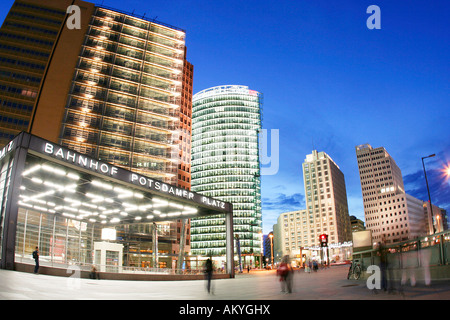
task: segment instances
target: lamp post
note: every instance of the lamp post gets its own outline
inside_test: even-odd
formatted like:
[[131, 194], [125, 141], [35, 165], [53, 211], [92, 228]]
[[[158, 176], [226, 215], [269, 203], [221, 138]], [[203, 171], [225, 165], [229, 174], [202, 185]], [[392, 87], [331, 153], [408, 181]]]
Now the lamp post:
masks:
[[271, 258], [272, 268], [274, 263], [273, 247], [273, 234], [269, 234], [270, 241], [271, 245]]
[[261, 250], [260, 253], [260, 264], [259, 269], [262, 269], [263, 261], [263, 254], [264, 256], [263, 251], [264, 251], [263, 248], [263, 233], [261, 232], [259, 232], [261, 246], [260, 249]]
[[438, 228], [437, 232], [441, 232], [440, 223], [440, 216], [438, 213], [436, 217], [437, 223], [437, 228]]
[[[431, 154], [431, 155], [424, 157], [421, 158], [422, 160], [423, 167], [426, 183], [428, 195], [430, 207], [431, 216], [433, 219], [433, 210], [431, 200], [429, 187], [427, 177], [424, 163], [424, 159], [434, 157], [435, 155], [436, 154]], [[434, 225], [433, 228], [436, 233]]]

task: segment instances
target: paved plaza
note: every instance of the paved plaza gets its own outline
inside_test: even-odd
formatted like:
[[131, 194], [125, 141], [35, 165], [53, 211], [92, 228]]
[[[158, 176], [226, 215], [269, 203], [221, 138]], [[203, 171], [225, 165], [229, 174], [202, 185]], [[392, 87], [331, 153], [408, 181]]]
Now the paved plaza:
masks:
[[205, 287], [205, 281], [134, 281], [81, 279], [74, 277], [69, 278], [35, 274], [4, 270], [0, 270], [0, 299], [5, 300], [302, 300], [446, 300], [450, 300], [450, 281], [433, 281], [430, 287], [418, 282], [415, 287], [405, 286], [401, 292], [397, 290], [392, 293], [368, 290], [365, 281], [346, 280], [348, 266], [336, 266], [307, 274], [303, 271], [297, 271], [294, 276], [293, 287], [293, 292], [289, 294], [281, 292], [281, 285], [274, 271], [254, 271], [249, 273], [237, 274], [235, 279], [213, 280], [213, 294], [208, 294]]

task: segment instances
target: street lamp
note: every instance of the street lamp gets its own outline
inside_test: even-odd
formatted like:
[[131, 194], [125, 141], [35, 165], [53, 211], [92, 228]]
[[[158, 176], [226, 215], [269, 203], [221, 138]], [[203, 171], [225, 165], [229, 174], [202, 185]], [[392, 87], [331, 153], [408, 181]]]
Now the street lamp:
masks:
[[261, 232], [259, 232], [260, 238], [261, 247], [260, 250], [261, 250], [260, 255], [260, 269], [262, 269], [263, 261], [264, 250], [263, 247], [263, 233]]
[[[430, 192], [428, 184], [426, 172], [424, 163], [424, 159], [434, 157], [435, 155], [436, 154], [431, 154], [431, 155], [424, 157], [421, 158], [422, 160], [423, 167], [426, 183], [428, 195], [430, 207], [431, 215], [432, 218], [433, 216], [433, 210], [431, 201]], [[433, 229], [435, 230], [435, 228], [433, 225]]]
[[269, 234], [269, 236], [271, 243], [270, 241], [271, 245], [271, 259], [272, 267], [274, 263], [273, 248], [273, 234], [271, 234], [273, 233]]
[[446, 176], [448, 180], [450, 177], [450, 164], [447, 164], [444, 169], [443, 171]]

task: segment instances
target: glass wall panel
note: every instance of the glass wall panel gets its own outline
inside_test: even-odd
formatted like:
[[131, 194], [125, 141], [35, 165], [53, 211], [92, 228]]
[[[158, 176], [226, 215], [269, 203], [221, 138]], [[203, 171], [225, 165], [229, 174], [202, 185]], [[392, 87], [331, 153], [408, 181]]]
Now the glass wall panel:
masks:
[[110, 84], [110, 88], [119, 91], [124, 92], [130, 94], [136, 94], [138, 89], [137, 90], [137, 85], [127, 82], [120, 80], [112, 79]]
[[137, 82], [140, 78], [140, 76], [139, 72], [133, 71], [129, 69], [114, 67], [113, 71], [112, 76], [115, 77], [128, 80]]
[[99, 147], [99, 157], [102, 161], [106, 161], [110, 163], [121, 167], [128, 168], [129, 168], [130, 164], [130, 153], [116, 150], [112, 150], [109, 148], [105, 148], [101, 147], [100, 149]]
[[116, 52], [119, 54], [127, 56], [133, 58], [138, 59], [142, 59], [143, 55], [143, 51], [134, 49], [130, 47], [119, 46]]
[[165, 133], [161, 132], [149, 127], [141, 125], [137, 125], [135, 131], [135, 137], [144, 139], [149, 140], [170, 144], [172, 143], [172, 134]]

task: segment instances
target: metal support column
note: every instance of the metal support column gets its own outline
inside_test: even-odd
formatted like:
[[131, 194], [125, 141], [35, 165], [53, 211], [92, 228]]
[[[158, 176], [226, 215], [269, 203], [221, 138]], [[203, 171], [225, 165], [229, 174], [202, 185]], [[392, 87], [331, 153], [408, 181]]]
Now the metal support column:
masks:
[[232, 212], [225, 214], [226, 232], [226, 269], [231, 278], [234, 278], [235, 274], [234, 273], [234, 242], [233, 221], [233, 216]]

